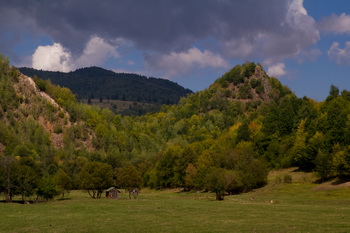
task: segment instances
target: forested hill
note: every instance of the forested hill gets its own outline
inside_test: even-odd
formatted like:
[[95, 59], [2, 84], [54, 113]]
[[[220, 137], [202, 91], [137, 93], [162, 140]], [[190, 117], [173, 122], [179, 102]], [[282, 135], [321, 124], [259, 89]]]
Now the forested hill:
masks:
[[20, 72], [28, 76], [32, 77], [35, 75], [45, 80], [50, 79], [53, 84], [68, 88], [76, 95], [78, 99], [101, 99], [135, 101], [140, 102], [160, 104], [176, 104], [180, 98], [193, 92], [190, 90], [182, 87], [176, 83], [168, 80], [143, 76], [135, 74], [125, 73], [117, 73], [97, 67], [90, 67], [88, 68], [82, 68], [72, 72], [67, 73], [37, 70], [30, 68], [19, 68]]
[[139, 117], [133, 117], [117, 115], [108, 109], [79, 103], [69, 89], [53, 85], [48, 81], [37, 78], [31, 79], [9, 65], [9, 61], [0, 57], [0, 190], [8, 200], [14, 195], [20, 195], [24, 198], [39, 196], [50, 198], [55, 194], [74, 188], [86, 189], [96, 197], [100, 196], [103, 189], [113, 186], [128, 189], [144, 187], [159, 188], [181, 187], [190, 190], [209, 190], [216, 193], [219, 200], [226, 193], [231, 194], [245, 192], [264, 186], [267, 182], [267, 173], [269, 169], [297, 166], [302, 169], [315, 170], [321, 180], [350, 177], [350, 92], [346, 90], [340, 91], [336, 86], [331, 86], [329, 95], [325, 101], [319, 103], [306, 97], [298, 98], [288, 87], [284, 86], [276, 79], [268, 76], [260, 65], [249, 63], [235, 66], [205, 90], [191, 94], [181, 99], [177, 105], [163, 106], [160, 112]]

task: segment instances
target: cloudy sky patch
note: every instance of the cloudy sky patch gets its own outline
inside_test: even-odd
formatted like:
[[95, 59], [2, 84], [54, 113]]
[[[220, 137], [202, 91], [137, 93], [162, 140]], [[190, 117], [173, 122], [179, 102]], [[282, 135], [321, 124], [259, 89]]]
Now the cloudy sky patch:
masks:
[[[139, 0], [62, 0], [57, 2], [36, 0], [29, 1], [0, 1], [0, 53], [9, 57], [14, 65], [26, 64], [28, 57], [32, 58], [31, 66], [35, 68], [67, 71], [86, 66], [99, 66], [114, 70], [128, 70], [152, 76], [169, 78], [190, 89], [199, 90], [206, 88], [216, 79], [233, 66], [248, 61], [261, 62], [273, 75], [282, 77], [287, 73], [292, 75], [287, 79], [280, 79], [287, 85], [294, 89], [299, 96], [308, 95], [322, 100], [327, 93], [319, 94], [311, 90], [307, 93], [299, 87], [314, 79], [305, 71], [313, 64], [322, 62], [319, 69], [325, 71], [314, 71], [316, 77], [318, 72], [323, 75], [340, 65], [345, 66], [349, 65], [347, 54], [349, 49], [347, 43], [350, 39], [345, 37], [350, 31], [350, 2], [339, 0], [335, 0], [331, 3], [312, 0], [263, 0], [259, 1], [245, 0], [228, 1], [224, 0], [186, 0], [173, 1], [153, 0], [149, 1]], [[336, 77], [340, 80], [324, 77], [324, 85], [335, 84], [350, 89], [345, 81], [345, 77]], [[200, 78], [205, 81], [199, 82]]]

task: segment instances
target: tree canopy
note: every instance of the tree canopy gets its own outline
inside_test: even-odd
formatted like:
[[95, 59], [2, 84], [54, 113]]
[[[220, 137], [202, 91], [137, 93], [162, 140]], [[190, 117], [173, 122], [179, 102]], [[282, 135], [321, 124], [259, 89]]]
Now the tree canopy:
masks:
[[160, 189], [176, 187], [216, 192], [218, 200], [223, 198], [223, 194], [233, 194], [247, 191], [264, 186], [267, 182], [267, 173], [269, 169], [297, 166], [303, 169], [316, 170], [321, 180], [350, 176], [350, 103], [349, 92], [332, 86], [329, 97], [324, 102], [317, 102], [306, 97], [299, 98], [277, 80], [268, 76], [259, 64], [248, 63], [234, 67], [205, 90], [194, 93], [182, 98], [177, 105], [164, 105], [159, 112], [138, 117], [120, 116], [107, 109], [86, 105], [78, 102], [75, 96], [69, 89], [53, 85], [50, 81], [34, 78], [35, 87], [30, 79], [22, 75], [14, 68], [10, 67], [6, 59], [1, 58], [0, 67], [0, 161], [0, 190], [9, 202], [14, 195], [20, 195], [25, 199], [36, 195], [48, 200], [55, 195], [67, 193], [72, 189], [81, 188], [87, 190], [92, 197], [97, 198], [101, 197], [103, 190], [112, 186], [128, 189], [147, 187]]

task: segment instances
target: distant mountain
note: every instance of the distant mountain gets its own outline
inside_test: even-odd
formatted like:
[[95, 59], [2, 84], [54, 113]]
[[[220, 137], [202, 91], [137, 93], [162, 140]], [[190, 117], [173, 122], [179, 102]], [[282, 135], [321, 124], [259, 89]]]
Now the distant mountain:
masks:
[[24, 67], [25, 68], [19, 68], [20, 72], [28, 76], [32, 77], [35, 75], [42, 79], [46, 80], [50, 79], [53, 84], [69, 88], [76, 95], [78, 99], [84, 99], [117, 100], [130, 101], [159, 104], [176, 104], [180, 98], [193, 92], [191, 90], [184, 88], [176, 83], [168, 80], [143, 76], [129, 73], [116, 73], [112, 71], [97, 67], [82, 68], [72, 72], [67, 73], [38, 70]]

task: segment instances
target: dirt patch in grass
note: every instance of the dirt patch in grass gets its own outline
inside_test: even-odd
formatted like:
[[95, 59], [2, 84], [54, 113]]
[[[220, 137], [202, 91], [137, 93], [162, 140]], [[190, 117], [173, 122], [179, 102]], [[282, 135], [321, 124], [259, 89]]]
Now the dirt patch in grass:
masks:
[[315, 188], [314, 189], [314, 190], [319, 191], [331, 190], [336, 189], [346, 188], [350, 187], [350, 180], [348, 179], [342, 179], [340, 180], [336, 179], [338, 180], [334, 180], [327, 182], [321, 184]]

